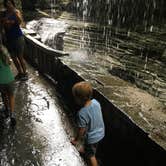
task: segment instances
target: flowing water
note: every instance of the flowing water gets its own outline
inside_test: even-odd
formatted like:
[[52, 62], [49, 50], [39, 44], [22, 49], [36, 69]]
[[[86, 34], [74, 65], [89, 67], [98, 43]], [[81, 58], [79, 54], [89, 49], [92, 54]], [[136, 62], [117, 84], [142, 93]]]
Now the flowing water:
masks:
[[[86, 79], [91, 81], [98, 90], [99, 90], [115, 104], [125, 112], [140, 126], [146, 131], [150, 133], [151, 137], [163, 146], [166, 147], [166, 130], [165, 126], [166, 120], [166, 71], [165, 50], [166, 46], [164, 25], [160, 28], [156, 26], [150, 27], [150, 29], [146, 31], [132, 31], [122, 27], [117, 28], [117, 27], [99, 24], [85, 20], [86, 12], [84, 14], [84, 18], [70, 12], [63, 12], [55, 22], [49, 20], [50, 25], [44, 23], [42, 18], [34, 24], [30, 23], [26, 25], [31, 24], [31, 28], [38, 32], [43, 27], [47, 26], [47, 32], [53, 33], [52, 27], [56, 27], [56, 21], [64, 24], [63, 27], [61, 23], [60, 49], [69, 53], [70, 56], [62, 57], [61, 60], [75, 70]], [[49, 46], [58, 49], [56, 40], [47, 43]]]
[[[136, 23], [140, 22], [134, 12], [135, 8], [133, 6], [133, 15], [128, 18], [129, 15], [124, 13], [122, 6], [126, 1], [102, 0], [108, 4], [112, 3], [112, 9], [118, 1], [119, 6], [119, 15], [116, 11], [108, 17], [104, 16], [98, 25], [93, 17], [101, 18], [97, 11], [106, 10], [106, 14], [111, 7], [105, 8], [96, 6], [100, 0], [92, 1], [83, 0], [83, 5], [80, 1], [75, 1], [77, 8], [75, 14], [70, 12], [63, 12], [58, 19], [48, 18], [43, 18], [39, 21], [35, 20], [29, 24], [29, 28], [35, 30], [38, 34], [37, 38], [51, 47], [69, 52], [69, 56], [61, 57], [61, 60], [75, 70], [80, 75], [91, 82], [95, 88], [101, 92], [113, 103], [123, 111], [137, 124], [144, 130], [149, 133], [149, 136], [164, 148], [166, 149], [166, 42], [165, 38], [166, 36], [165, 25], [162, 19], [162, 26], [157, 24], [151, 24], [156, 19], [155, 15], [148, 19], [148, 14], [136, 12], [143, 19], [139, 26], [126, 26], [135, 17]], [[69, 112], [61, 97], [52, 86], [39, 76], [38, 72], [28, 67], [29, 71], [29, 80], [26, 82], [16, 82], [16, 104], [15, 108], [17, 121], [17, 125], [15, 129], [10, 128], [7, 121], [1, 121], [0, 132], [0, 165], [5, 166], [30, 166], [36, 165], [51, 166], [80, 166], [85, 165], [75, 148], [70, 143], [70, 138], [74, 135], [73, 125], [64, 112]], [[54, 5], [55, 1], [52, 0], [51, 11], [53, 17], [55, 12]], [[153, 2], [154, 8], [157, 8], [158, 3], [154, 0]], [[89, 7], [93, 1], [95, 7], [89, 8]], [[162, 8], [158, 15], [164, 15]], [[119, 23], [114, 17], [119, 18]], [[87, 17], [92, 16], [90, 21]], [[136, 1], [132, 1], [132, 5]], [[164, 4], [164, 1], [159, 1]]]
[[[166, 98], [166, 71], [165, 67], [166, 63], [166, 49], [165, 51], [166, 43], [164, 38], [165, 34], [164, 29], [157, 30], [152, 32], [150, 31], [142, 34], [135, 32], [125, 31], [125, 29], [119, 29], [106, 26], [99, 26], [95, 24], [79, 20], [73, 14], [64, 12], [58, 20], [47, 19], [42, 19], [39, 21], [33, 22], [27, 27], [31, 28], [30, 27], [37, 31], [40, 34], [42, 42], [56, 49], [58, 49], [57, 44], [62, 45], [59, 47], [65, 51], [70, 52], [71, 57], [75, 53], [74, 60], [77, 56], [79, 60], [81, 54], [86, 58], [88, 55], [89, 63], [92, 67], [94, 63], [99, 63], [99, 69], [114, 75], [131, 82], [135, 84], [139, 87], [146, 90], [153, 95], [159, 98], [160, 100], [165, 102]], [[70, 58], [72, 61], [72, 57]]]

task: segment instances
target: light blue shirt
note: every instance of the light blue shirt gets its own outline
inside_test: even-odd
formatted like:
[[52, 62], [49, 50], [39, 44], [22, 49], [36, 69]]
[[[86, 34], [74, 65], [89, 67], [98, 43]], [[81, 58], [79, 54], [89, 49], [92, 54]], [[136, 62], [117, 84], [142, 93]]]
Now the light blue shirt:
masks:
[[105, 129], [102, 115], [101, 108], [101, 107], [98, 101], [94, 99], [92, 99], [91, 102], [91, 104], [80, 109], [80, 111], [78, 113], [78, 122], [77, 120], [78, 127], [82, 128], [86, 128], [86, 142], [89, 144], [97, 143], [98, 142], [104, 137], [105, 133]]

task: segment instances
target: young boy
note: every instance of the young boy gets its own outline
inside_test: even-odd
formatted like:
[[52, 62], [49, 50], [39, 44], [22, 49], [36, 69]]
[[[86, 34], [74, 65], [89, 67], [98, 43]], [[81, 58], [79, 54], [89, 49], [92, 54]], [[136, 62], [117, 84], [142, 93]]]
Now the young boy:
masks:
[[98, 164], [95, 156], [97, 148], [98, 142], [104, 137], [105, 133], [105, 129], [102, 115], [101, 111], [101, 107], [98, 101], [94, 99], [91, 99], [93, 91], [91, 86], [90, 83], [86, 82], [79, 82], [74, 85], [72, 89], [72, 92], [76, 102], [78, 104], [82, 107], [81, 108], [78, 112], [77, 122], [78, 128], [78, 133], [77, 137], [73, 140], [70, 142], [74, 145], [77, 145], [78, 141], [82, 138], [84, 138], [85, 145], [84, 146], [84, 150], [85, 156], [88, 160], [89, 166], [97, 166]]
[[5, 107], [5, 111], [6, 117], [10, 116], [11, 120], [11, 124], [13, 127], [16, 123], [15, 117], [14, 114], [14, 95], [13, 91], [14, 91], [13, 85], [14, 77], [11, 71], [9, 66], [10, 62], [10, 61], [7, 49], [2, 45], [2, 42], [0, 38], [0, 90], [3, 100]]

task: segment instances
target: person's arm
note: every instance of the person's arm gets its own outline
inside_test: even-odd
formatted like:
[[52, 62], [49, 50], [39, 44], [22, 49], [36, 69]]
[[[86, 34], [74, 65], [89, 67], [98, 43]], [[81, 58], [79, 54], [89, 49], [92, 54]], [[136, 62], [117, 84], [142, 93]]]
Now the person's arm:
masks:
[[17, 23], [20, 25], [23, 21], [22, 15], [20, 11], [19, 10], [15, 10], [14, 12], [16, 17]]
[[78, 110], [77, 117], [77, 128], [78, 126], [77, 136], [70, 142], [74, 145], [76, 145], [80, 139], [81, 140], [83, 138], [87, 131], [88, 121], [87, 115], [85, 110], [80, 110], [79, 112]]
[[76, 145], [80, 139], [81, 140], [84, 136], [86, 131], [86, 128], [78, 128], [78, 131], [77, 136], [70, 142], [74, 145]]

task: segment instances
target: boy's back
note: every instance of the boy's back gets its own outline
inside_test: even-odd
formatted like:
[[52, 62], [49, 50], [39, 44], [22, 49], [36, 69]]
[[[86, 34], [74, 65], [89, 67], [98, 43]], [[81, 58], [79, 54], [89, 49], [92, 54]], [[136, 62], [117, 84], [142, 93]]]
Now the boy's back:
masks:
[[101, 109], [101, 107], [98, 101], [94, 99], [91, 100], [92, 95], [93, 91], [92, 87], [90, 83], [85, 81], [75, 83], [72, 89], [72, 92], [75, 100], [78, 105], [82, 106], [82, 107], [78, 112], [77, 122], [78, 128], [78, 132], [76, 138], [75, 138], [70, 142], [74, 145], [77, 145], [79, 140], [84, 136], [85, 136], [84, 148], [80, 149], [79, 151], [84, 154], [88, 161], [88, 165], [92, 166], [96, 166], [99, 164], [98, 163], [95, 156], [97, 151], [98, 142], [104, 137], [105, 133], [105, 131], [103, 119]]
[[101, 111], [101, 107], [98, 101], [94, 99], [92, 99], [90, 105], [86, 106], [82, 108], [81, 109], [78, 113], [78, 127], [85, 128], [87, 129], [86, 134], [86, 140], [88, 144], [91, 144], [99, 142], [104, 136], [105, 134], [104, 124], [102, 115]]

